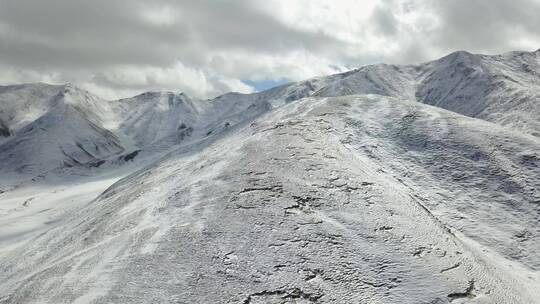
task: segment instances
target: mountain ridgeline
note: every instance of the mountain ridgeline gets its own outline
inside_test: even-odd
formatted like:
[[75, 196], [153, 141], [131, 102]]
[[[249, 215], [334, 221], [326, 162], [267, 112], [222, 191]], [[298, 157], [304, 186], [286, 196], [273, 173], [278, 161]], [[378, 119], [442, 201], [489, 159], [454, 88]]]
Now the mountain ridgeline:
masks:
[[[0, 160], [4, 165], [2, 169], [37, 173], [61, 167], [78, 165], [95, 166], [133, 152], [158, 145], [164, 147], [175, 145], [191, 135], [201, 136], [254, 117], [278, 104], [291, 102], [308, 96], [333, 97], [360, 94], [374, 94], [421, 102], [468, 116], [485, 120], [536, 136], [540, 136], [540, 73], [540, 51], [532, 52], [513, 52], [496, 56], [478, 55], [465, 52], [456, 52], [437, 60], [419, 65], [401, 66], [383, 64], [367, 66], [348, 72], [280, 86], [260, 93], [248, 94], [229, 93], [211, 100], [196, 100], [185, 95], [168, 92], [149, 92], [130, 98], [113, 101], [106, 101], [88, 92], [69, 85], [55, 86], [43, 84], [31, 84], [0, 87]], [[33, 151], [32, 147], [40, 147], [40, 151]]]

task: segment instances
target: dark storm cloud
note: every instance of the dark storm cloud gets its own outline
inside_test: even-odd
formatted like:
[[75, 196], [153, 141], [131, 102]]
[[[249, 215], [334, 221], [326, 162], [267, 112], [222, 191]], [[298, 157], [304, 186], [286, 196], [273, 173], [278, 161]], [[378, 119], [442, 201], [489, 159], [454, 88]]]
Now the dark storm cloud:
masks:
[[151, 64], [164, 64], [169, 55], [171, 45], [168, 41], [188, 40], [189, 33], [170, 29], [149, 26], [143, 23], [137, 15], [138, 5], [122, 5], [123, 1], [74, 1], [64, 0], [38, 1], [18, 0], [16, 1], [2, 1], [0, 8], [0, 23], [3, 27], [0, 31], [2, 60], [35, 68], [60, 65], [82, 67], [89, 65], [104, 65], [137, 61], [147, 62]]
[[389, 6], [396, 5], [392, 2], [384, 2], [374, 9], [373, 16], [374, 25], [376, 30], [382, 34], [388, 36], [392, 36], [398, 34], [398, 29], [399, 21], [395, 17], [391, 7]]
[[463, 49], [475, 52], [497, 53], [522, 48], [530, 48], [540, 41], [539, 28], [540, 3], [536, 0], [503, 1], [463, 0], [367, 0], [363, 1], [343, 0], [328, 1], [316, 0], [269, 0], [264, 2], [252, 0], [225, 1], [221, 0], [176, 1], [168, 0], [126, 1], [40, 0], [0, 0], [0, 83], [37, 81], [74, 82], [107, 95], [124, 95], [150, 89], [175, 89], [201, 96], [213, 95], [229, 90], [247, 91], [251, 89], [239, 79], [258, 81], [283, 79], [294, 80], [376, 62], [403, 63], [429, 60], [453, 50]]
[[435, 8], [441, 17], [442, 23], [440, 30], [436, 36], [435, 42], [447, 49], [465, 49], [473, 51], [494, 53], [514, 50], [518, 47], [517, 40], [522, 39], [527, 39], [537, 43], [540, 42], [540, 0], [521, 0], [517, 1], [497, 0], [457, 0], [447, 1], [439, 0]]
[[[22, 66], [32, 67], [64, 65], [83, 68], [87, 65], [134, 64], [169, 65], [179, 56], [185, 62], [200, 64], [206, 63], [201, 57], [211, 48], [226, 49], [240, 48], [249, 51], [275, 53], [302, 48], [315, 50], [336, 42], [329, 36], [301, 32], [287, 27], [268, 15], [253, 9], [253, 2], [233, 1], [124, 1], [18, 0], [16, 1], [2, 1], [0, 9], [0, 22], [4, 28], [0, 32], [2, 60]], [[144, 20], [143, 12], [164, 8], [178, 15], [169, 23], [161, 24], [153, 24]]]

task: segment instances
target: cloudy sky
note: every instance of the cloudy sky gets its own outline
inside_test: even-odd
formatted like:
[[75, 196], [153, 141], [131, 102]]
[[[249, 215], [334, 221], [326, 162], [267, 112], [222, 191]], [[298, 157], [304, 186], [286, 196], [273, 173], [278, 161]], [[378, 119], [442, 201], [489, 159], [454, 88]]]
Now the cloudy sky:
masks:
[[372, 63], [416, 63], [437, 58], [455, 50], [492, 54], [515, 50], [537, 50], [540, 46], [540, 0], [263, 0], [143, 0], [139, 1], [91, 0], [0, 0], [0, 84], [7, 84], [42, 81], [52, 83], [74, 83], [106, 98], [125, 97], [149, 90], [181, 91], [202, 98], [215, 96], [228, 91], [251, 92], [285, 82], [334, 73]]

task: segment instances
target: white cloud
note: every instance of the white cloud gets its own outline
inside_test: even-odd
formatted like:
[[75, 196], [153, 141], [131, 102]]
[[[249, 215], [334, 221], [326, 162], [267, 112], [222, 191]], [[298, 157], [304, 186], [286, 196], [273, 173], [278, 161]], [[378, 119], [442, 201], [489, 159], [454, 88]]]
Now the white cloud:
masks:
[[[187, 67], [182, 62], [178, 62], [171, 67], [139, 66], [119, 66], [105, 70], [94, 76], [94, 84], [121, 89], [123, 94], [130, 92], [131, 95], [137, 93], [138, 88], [146, 88], [149, 90], [161, 90], [183, 92], [189, 95], [204, 98], [209, 98], [228, 91], [235, 91], [243, 93], [249, 93], [253, 91], [253, 88], [234, 78], [226, 78], [215, 75], [208, 71]], [[108, 91], [106, 97], [111, 98], [120, 97], [113, 91]]]
[[379, 1], [371, 0], [365, 0], [361, 1], [353, 0], [338, 0], [334, 1], [316, 0], [299, 0], [295, 1], [281, 0], [265, 1], [267, 10], [289, 27], [296, 28], [303, 31], [315, 33], [323, 33], [346, 43], [355, 44], [361, 43], [368, 27], [366, 27], [373, 11]]
[[173, 9], [169, 6], [159, 6], [155, 7], [149, 6], [141, 9], [140, 12], [143, 21], [147, 21], [150, 25], [161, 26], [169, 26], [174, 25], [177, 18], [181, 18], [180, 12]]

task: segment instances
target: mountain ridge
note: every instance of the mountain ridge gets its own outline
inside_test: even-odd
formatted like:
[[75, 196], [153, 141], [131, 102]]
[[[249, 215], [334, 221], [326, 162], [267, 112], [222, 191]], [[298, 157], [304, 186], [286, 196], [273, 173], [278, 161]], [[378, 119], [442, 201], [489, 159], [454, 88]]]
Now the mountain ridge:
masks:
[[[233, 116], [250, 107], [276, 107], [308, 96], [331, 97], [359, 94], [375, 94], [426, 103], [468, 116], [482, 119], [539, 136], [540, 98], [540, 57], [537, 52], [511, 52], [499, 55], [482, 55], [459, 51], [435, 60], [416, 65], [392, 65], [384, 64], [370, 65], [346, 72], [283, 85], [260, 92], [248, 94], [230, 92], [211, 99], [203, 100], [194, 99], [183, 93], [149, 91], [133, 97], [110, 101], [104, 100], [71, 84], [54, 86], [41, 83], [0, 87], [0, 122], [1, 144], [17, 134], [21, 127], [44, 114], [58, 102], [72, 104], [86, 114], [93, 124], [123, 139], [122, 148], [114, 153], [103, 157], [118, 157], [122, 151], [130, 152], [143, 149], [168, 137], [169, 145], [178, 143], [196, 131], [211, 133], [210, 126], [216, 127], [229, 110]], [[18, 111], [14, 99], [19, 90], [23, 96], [16, 100], [27, 100]], [[7, 151], [11, 156], [16, 151]], [[73, 141], [65, 144], [76, 145]]]

